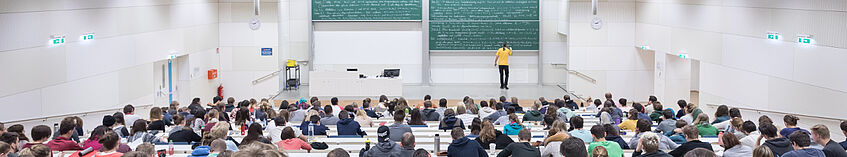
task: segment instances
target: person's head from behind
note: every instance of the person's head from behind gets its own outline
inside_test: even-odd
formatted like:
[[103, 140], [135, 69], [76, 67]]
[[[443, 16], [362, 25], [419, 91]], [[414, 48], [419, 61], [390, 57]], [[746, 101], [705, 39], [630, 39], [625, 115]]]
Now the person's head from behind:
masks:
[[757, 126], [751, 121], [744, 121], [740, 130], [741, 131], [746, 134], [753, 133], [751, 132], [757, 131]]
[[430, 109], [434, 106], [432, 106], [432, 102], [430, 101], [425, 101], [424, 104], [425, 109]]
[[688, 141], [691, 141], [699, 139], [699, 132], [696, 126], [692, 125], [688, 125], [684, 127], [683, 128], [683, 133]]
[[51, 128], [45, 125], [40, 125], [33, 127], [31, 130], [32, 140], [37, 142], [42, 141], [40, 142], [47, 141], [52, 134]]
[[611, 137], [620, 136], [620, 132], [611, 124], [606, 124], [602, 125], [606, 133], [606, 137]]
[[791, 133], [788, 138], [792, 143], [795, 150], [798, 150], [803, 149], [810, 146], [811, 144], [811, 140], [809, 136], [810, 135], [805, 132], [801, 131], [796, 131], [792, 133]]
[[662, 111], [663, 109], [663, 105], [659, 102], [655, 102], [652, 104], [653, 106], [654, 111]]
[[75, 128], [76, 127], [73, 118], [69, 117], [68, 117], [66, 118], [65, 118], [60, 122], [59, 133], [61, 135], [65, 137], [69, 137], [72, 135]]
[[502, 102], [497, 102], [495, 105], [495, 109], [499, 111], [499, 110], [503, 110], [504, 108], [504, 106]]
[[342, 120], [344, 119], [348, 119], [350, 116], [350, 114], [345, 110], [343, 110], [339, 112], [338, 118]]
[[528, 142], [530, 141], [532, 137], [531, 130], [527, 129], [521, 129], [518, 134], [518, 138], [520, 142]]
[[562, 141], [562, 144], [560, 144], [560, 150], [559, 152], [565, 157], [586, 157], [589, 155], [588, 154], [584, 141], [576, 137], [571, 137]]
[[705, 114], [698, 114], [696, 118], [693, 122], [693, 125], [707, 124], [710, 123], [709, 118], [709, 116]]
[[393, 118], [396, 123], [402, 123], [405, 118], [405, 112], [401, 110], [395, 110], [393, 114]]
[[658, 100], [656, 96], [651, 95], [650, 97], [649, 95], [648, 102], [654, 104], [657, 102], [658, 102]]
[[605, 93], [604, 96], [607, 100], [611, 100], [612, 98], [612, 94], [610, 93]]
[[650, 120], [644, 119], [638, 119], [636, 123], [636, 132], [638, 133], [647, 132], [651, 132], [651, 124]]
[[448, 102], [446, 98], [442, 98], [440, 99], [439, 100], [439, 107], [447, 107], [447, 104]]
[[625, 107], [626, 105], [627, 107], [627, 99], [623, 98], [620, 98], [618, 101], [618, 102], [620, 105]]
[[120, 144], [120, 137], [114, 132], [110, 130], [108, 131], [106, 131], [100, 138], [98, 142], [103, 145], [101, 149], [106, 150], [116, 150], [118, 145]]
[[633, 108], [634, 109], [630, 109], [629, 112], [627, 119], [630, 120], [637, 120], [638, 118], [638, 112], [639, 112], [638, 110]]
[[430, 153], [426, 150], [422, 148], [420, 148], [416, 150], [413, 153], [413, 157], [430, 157]]
[[758, 130], [760, 131], [761, 135], [767, 139], [769, 139], [776, 138], [778, 134], [777, 128], [773, 125], [769, 123], [760, 123]]
[[591, 155], [592, 153], [591, 157], [609, 157], [609, 153], [608, 152], [605, 148], [606, 147], [598, 146], [593, 148]]
[[599, 106], [603, 104], [603, 102], [599, 99], [595, 99], [593, 103], [594, 103], [594, 105], [599, 107]]
[[333, 106], [331, 105], [327, 105], [323, 107], [324, 113], [326, 113], [326, 115], [331, 116], [332, 116], [333, 110]]
[[134, 105], [129, 104], [127, 105], [125, 105], [123, 109], [123, 113], [129, 115], [129, 114], [133, 114], [134, 113], [134, 109], [136, 109], [132, 106]]
[[674, 116], [673, 112], [675, 111], [671, 110], [663, 110], [662, 113], [662, 119], [664, 120], [673, 119]]
[[4, 142], [9, 144], [11, 147], [10, 149], [14, 150], [12, 151], [17, 151], [19, 139], [19, 135], [17, 133], [11, 132], [5, 132], [1, 134], [0, 135], [0, 142]]
[[502, 47], [508, 47], [508, 44], [505, 40], [502, 45], [504, 46]]
[[317, 115], [313, 115], [309, 117], [309, 121], [314, 124], [319, 125], [320, 123], [320, 117]]
[[294, 130], [290, 127], [285, 127], [282, 131], [280, 136], [282, 140], [293, 139], [291, 138], [296, 138], [296, 136]]
[[764, 145], [763, 145], [756, 147], [753, 151], [753, 157], [775, 157], [773, 153], [769, 147]]
[[742, 117], [739, 109], [737, 108], [733, 108], [729, 109], [729, 116], [732, 118], [738, 117]]
[[98, 140], [102, 138], [103, 138], [104, 134], [108, 131], [112, 131], [111, 129], [105, 126], [101, 125], [99, 126], [97, 126], [92, 132], [88, 139], [89, 140], [97, 141]]
[[230, 125], [228, 122], [220, 121], [222, 122], [217, 122], [210, 130], [209, 134], [216, 138], [217, 139], [222, 139], [226, 138], [230, 127]]
[[717, 157], [717, 156], [713, 151], [703, 148], [697, 148], [688, 152], [683, 156], [686, 157]]
[[[415, 122], [421, 122], [422, 120], [422, 115], [418, 109], [414, 109], [414, 110], [409, 112], [410, 116], [410, 121]], [[402, 110], [398, 110], [398, 111], [403, 112]]]
[[681, 99], [677, 101], [677, 105], [678, 105], [680, 109], [684, 109], [687, 105], [688, 103], [684, 100]]
[[730, 134], [724, 134], [720, 137], [719, 141], [720, 140], [722, 144], [721, 146], [726, 149], [729, 149], [741, 144], [739, 137], [738, 139], [734, 134], [728, 133]]
[[37, 144], [31, 147], [22, 150], [17, 154], [22, 157], [28, 156], [37, 157], [50, 157], [52, 153], [50, 148], [48, 146], [41, 144]]
[[507, 98], [504, 96], [500, 96], [498, 100], [500, 100], [498, 101], [502, 103], [507, 101]]
[[840, 128], [843, 134], [846, 135], [847, 135], [847, 121], [842, 121], [840, 124]]
[[582, 129], [583, 127], [583, 118], [582, 120], [581, 116], [574, 116], [569, 119], [570, 124], [571, 122], [571, 127], [573, 127], [573, 129]]
[[677, 120], [675, 124], [676, 129], [677, 128], [681, 128], [680, 129], [688, 125], [688, 123], [686, 121], [682, 120]]
[[479, 133], [482, 129], [482, 122], [480, 118], [477, 117], [473, 119], [471, 123], [470, 129], [472, 133], [478, 135]]
[[146, 133], [147, 131], [147, 124], [146, 120], [140, 119], [134, 122], [132, 127], [131, 130], [131, 134], [135, 135], [137, 133]]
[[405, 132], [407, 133], [404, 133], [401, 140], [401, 144], [403, 147], [414, 148], [416, 144], [415, 140], [415, 136], [410, 132]]
[[454, 127], [451, 132], [451, 136], [453, 140], [455, 140], [463, 138], [465, 136], [464, 131], [462, 128], [458, 127]]
[[212, 141], [210, 145], [210, 153], [218, 153], [226, 151], [226, 142], [222, 139], [216, 139]]
[[348, 152], [341, 148], [337, 148], [335, 149], [334, 149], [327, 154], [327, 157], [350, 157], [350, 154], [349, 156]]
[[605, 127], [601, 125], [595, 125], [591, 127], [590, 131], [594, 139], [594, 141], [605, 141], [606, 131], [605, 132]]
[[655, 133], [651, 132], [646, 132], [641, 135], [641, 136], [639, 140], [641, 142], [642, 148], [645, 153], [650, 153], [657, 152], [659, 149], [659, 137], [660, 136]]
[[11, 145], [5, 142], [0, 141], [0, 157], [7, 157], [9, 153], [10, 153], [12, 149], [11, 150]]
[[728, 116], [729, 114], [729, 110], [727, 106], [725, 105], [720, 105], [716, 110], [715, 115], [713, 115], [717, 118], [718, 117], [724, 116]]
[[786, 127], [793, 127], [797, 125], [797, 121], [800, 119], [797, 116], [788, 114], [790, 115], [784, 115], [784, 123]]
[[768, 115], [763, 115], [759, 117], [758, 121], [759, 123], [757, 124], [761, 125], [765, 123], [772, 124], [773, 124], [773, 123], [772, 119], [767, 116]]
[[614, 102], [610, 100], [604, 102], [604, 107], [607, 108], [612, 108], [616, 107], [614, 104]]

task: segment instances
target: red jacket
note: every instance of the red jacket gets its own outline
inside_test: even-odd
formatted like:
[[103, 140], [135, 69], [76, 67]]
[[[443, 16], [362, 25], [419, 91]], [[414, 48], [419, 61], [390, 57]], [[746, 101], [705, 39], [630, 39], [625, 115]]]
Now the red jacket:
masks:
[[81, 150], [84, 149], [80, 147], [79, 144], [74, 141], [70, 140], [69, 139], [65, 137], [60, 136], [50, 141], [46, 144], [52, 151], [56, 151], [75, 150]]

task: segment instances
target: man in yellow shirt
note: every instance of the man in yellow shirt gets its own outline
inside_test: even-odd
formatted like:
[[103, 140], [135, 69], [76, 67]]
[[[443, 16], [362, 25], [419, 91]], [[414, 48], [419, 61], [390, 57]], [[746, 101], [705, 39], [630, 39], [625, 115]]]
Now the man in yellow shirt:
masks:
[[500, 81], [500, 85], [501, 83], [500, 89], [510, 89], [506, 86], [508, 85], [509, 69], [509, 64], [508, 62], [509, 58], [512, 54], [512, 48], [507, 46], [507, 42], [503, 42], [503, 47], [499, 48], [496, 54], [495, 61], [495, 66], [499, 67]]

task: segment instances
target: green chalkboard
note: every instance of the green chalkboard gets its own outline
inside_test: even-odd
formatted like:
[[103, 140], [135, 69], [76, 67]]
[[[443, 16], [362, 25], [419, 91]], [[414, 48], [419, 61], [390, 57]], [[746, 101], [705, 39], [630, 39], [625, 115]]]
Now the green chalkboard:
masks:
[[312, 0], [312, 20], [341, 21], [379, 21], [402, 20], [422, 20], [422, 2], [419, 0]]
[[506, 40], [514, 50], [539, 50], [539, 21], [478, 21], [476, 22], [430, 22], [429, 39], [429, 44], [430, 50], [496, 50]]
[[539, 20], [539, 0], [430, 0], [429, 19], [433, 21], [458, 20]]

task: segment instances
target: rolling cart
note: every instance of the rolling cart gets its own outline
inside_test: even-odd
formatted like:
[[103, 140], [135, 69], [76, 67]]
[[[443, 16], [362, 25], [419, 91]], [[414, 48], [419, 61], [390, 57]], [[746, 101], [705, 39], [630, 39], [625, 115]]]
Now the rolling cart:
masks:
[[296, 64], [296, 61], [292, 60], [288, 60], [285, 69], [285, 85], [283, 90], [297, 90], [301, 84], [300, 81], [300, 69], [299, 65]]

